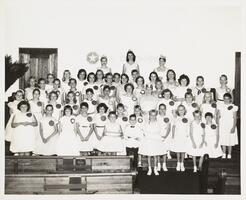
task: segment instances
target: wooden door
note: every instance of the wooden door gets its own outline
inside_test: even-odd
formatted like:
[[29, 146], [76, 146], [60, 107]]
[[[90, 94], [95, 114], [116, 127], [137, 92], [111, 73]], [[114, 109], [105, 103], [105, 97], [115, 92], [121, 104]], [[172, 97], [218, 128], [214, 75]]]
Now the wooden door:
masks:
[[28, 63], [29, 67], [29, 69], [25, 74], [24, 76], [20, 78], [20, 88], [23, 89], [27, 87], [30, 76], [34, 76], [37, 80], [40, 78], [44, 78], [46, 79], [48, 73], [51, 73], [55, 75], [56, 78], [57, 74], [57, 49], [47, 49], [41, 48], [43, 49], [37, 48], [20, 48], [19, 51], [19, 61], [22, 63]]

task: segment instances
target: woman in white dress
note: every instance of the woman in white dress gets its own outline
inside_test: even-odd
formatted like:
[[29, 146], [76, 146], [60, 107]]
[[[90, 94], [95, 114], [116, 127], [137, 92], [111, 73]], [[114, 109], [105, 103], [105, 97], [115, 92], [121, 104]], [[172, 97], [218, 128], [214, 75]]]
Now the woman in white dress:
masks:
[[159, 66], [153, 70], [157, 73], [157, 74], [160, 80], [164, 82], [165, 78], [166, 80], [166, 75], [168, 68], [164, 65], [166, 65], [166, 57], [162, 55], [160, 55], [159, 60]]
[[159, 175], [157, 168], [157, 164], [158, 156], [162, 155], [166, 150], [164, 145], [163, 147], [163, 142], [166, 132], [160, 125], [157, 120], [157, 112], [156, 110], [153, 110], [149, 111], [149, 120], [145, 123], [143, 131], [144, 131], [144, 136], [141, 142], [139, 149], [139, 154], [143, 155], [148, 156], [148, 170], [147, 175], [152, 175], [151, 160], [152, 155], [154, 158], [154, 173], [155, 175]]
[[115, 112], [114, 111], [110, 111], [108, 115], [109, 122], [105, 124], [104, 130], [103, 133], [102, 138], [98, 146], [98, 150], [100, 151], [109, 153], [111, 155], [117, 154], [121, 154], [126, 151], [125, 150], [123, 139], [123, 134], [122, 129], [119, 123], [116, 122], [117, 116]]
[[107, 66], [108, 60], [106, 56], [103, 56], [100, 58], [101, 66], [96, 69], [98, 70], [99, 69], [103, 71], [104, 74], [111, 73], [111, 68]]
[[190, 120], [186, 117], [186, 109], [183, 105], [179, 105], [177, 108], [177, 118], [175, 118], [173, 119], [172, 128], [172, 137], [173, 141], [172, 143], [171, 150], [177, 154], [177, 165], [176, 170], [179, 171], [185, 171], [184, 162], [185, 153], [187, 152], [187, 144], [189, 137]]
[[166, 77], [166, 81], [164, 83], [164, 88], [167, 89], [171, 90], [172, 92], [173, 94], [174, 92], [174, 91], [179, 85], [179, 84], [176, 80], [176, 74], [174, 70], [170, 69], [167, 72]]
[[177, 101], [178, 101], [182, 103], [185, 99], [185, 93], [187, 92], [192, 93], [192, 90], [188, 87], [190, 83], [190, 80], [188, 76], [184, 74], [182, 74], [179, 78], [178, 80], [179, 84], [179, 85], [174, 91], [174, 100]]
[[205, 141], [207, 145], [206, 146], [206, 151], [205, 149], [206, 154], [208, 154], [210, 158], [216, 158], [221, 157], [223, 153], [220, 144], [219, 127], [213, 118], [213, 114], [211, 112], [207, 112], [205, 115], [206, 122], [205, 131]]
[[33, 91], [36, 87], [36, 81], [35, 77], [31, 76], [29, 79], [28, 84], [29, 85], [26, 89], [25, 87], [25, 99], [29, 101], [30, 100], [32, 99], [33, 95]]
[[68, 105], [64, 107], [63, 116], [60, 118], [59, 123], [58, 129], [59, 133], [57, 140], [56, 149], [56, 154], [59, 156], [79, 156], [79, 135], [76, 133], [75, 129], [75, 125], [76, 117], [73, 115], [71, 106]]
[[75, 124], [76, 122], [76, 133], [80, 136], [79, 145], [79, 149], [82, 154], [84, 154], [88, 155], [89, 153], [89, 152], [93, 151], [93, 146], [94, 148], [96, 140], [96, 136], [97, 135], [93, 134], [93, 117], [88, 114], [88, 107], [89, 107], [88, 103], [84, 102], [82, 102], [80, 106], [80, 111], [81, 109], [80, 116], [79, 114], [76, 118]]
[[37, 125], [37, 121], [34, 115], [30, 112], [29, 113], [30, 108], [30, 104], [26, 101], [21, 101], [17, 106], [17, 108], [21, 111], [16, 113], [13, 117], [11, 125], [13, 129], [12, 135], [11, 136], [10, 151], [14, 153], [16, 155], [30, 155], [30, 153], [34, 151], [35, 147], [35, 136], [36, 136], [35, 132], [35, 128]]
[[77, 89], [81, 92], [83, 91], [84, 83], [85, 81], [86, 83], [87, 73], [85, 69], [80, 69], [77, 74]]
[[5, 136], [5, 140], [9, 142], [11, 141], [11, 137], [12, 135], [13, 129], [11, 125], [13, 117], [16, 113], [17, 113], [21, 111], [18, 109], [18, 104], [22, 101], [24, 100], [24, 91], [22, 90], [17, 90], [14, 95], [14, 101], [7, 104], [9, 108], [10, 116], [10, 117], [7, 123], [6, 127]]
[[99, 88], [101, 92], [102, 90], [102, 89], [105, 83], [106, 75], [106, 74], [110, 74], [112, 73], [108, 73], [104, 74], [103, 70], [99, 69], [98, 68], [95, 74], [96, 76], [96, 82], [95, 82]]
[[237, 116], [238, 106], [237, 106], [232, 103], [232, 97], [230, 93], [225, 93], [223, 98], [224, 102], [218, 105], [218, 115], [220, 128], [219, 131], [220, 139], [220, 143], [222, 146], [223, 153], [222, 158], [226, 158], [226, 151], [228, 148], [228, 153], [227, 158], [231, 160], [232, 147], [238, 144], [238, 139], [236, 123], [237, 123]]
[[[201, 111], [197, 110], [196, 110], [193, 112], [194, 120], [192, 120], [190, 127], [190, 143], [188, 143], [188, 148], [187, 153], [192, 156], [194, 168], [193, 167], [193, 172], [197, 172], [198, 168], [200, 170], [202, 169], [203, 157], [205, 153], [205, 122], [204, 124], [201, 120]], [[196, 161], [196, 157], [200, 157], [199, 162], [199, 166], [197, 169]]]
[[227, 76], [224, 73], [222, 76], [221, 74], [219, 81], [220, 79], [220, 87], [216, 88], [216, 100], [220, 102], [223, 102], [223, 95], [226, 93], [230, 93], [232, 96], [232, 103], [234, 98], [233, 95], [233, 93], [232, 88], [230, 88], [227, 86], [228, 80]]
[[69, 81], [71, 77], [71, 73], [70, 70], [64, 70], [62, 79], [61, 86], [62, 90], [66, 93], [70, 90]]
[[123, 66], [123, 70], [122, 74], [127, 74], [129, 78], [131, 75], [131, 73], [133, 69], [135, 69], [139, 71], [140, 74], [139, 66], [136, 62], [136, 57], [133, 51], [129, 50], [128, 51], [126, 57], [126, 62]]
[[35, 154], [40, 155], [52, 155], [56, 154], [56, 144], [58, 136], [58, 120], [57, 120], [53, 117], [52, 116], [53, 110], [53, 106], [50, 104], [48, 104], [45, 108], [45, 115], [43, 116], [39, 122], [39, 136], [37, 140], [36, 139]]
[[149, 82], [147, 84], [152, 86], [154, 91], [156, 88], [156, 81], [160, 79], [159, 78], [156, 72], [152, 71], [149, 75]]

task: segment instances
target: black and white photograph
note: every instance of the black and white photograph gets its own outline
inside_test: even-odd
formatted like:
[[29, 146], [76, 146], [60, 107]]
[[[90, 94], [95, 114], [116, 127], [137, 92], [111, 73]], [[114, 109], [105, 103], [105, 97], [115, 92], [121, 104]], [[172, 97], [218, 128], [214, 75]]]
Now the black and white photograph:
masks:
[[3, 30], [3, 38], [2, 71], [2, 130], [1, 139], [2, 187], [3, 199], [14, 198], [37, 199], [43, 197], [48, 199], [71, 198], [103, 197], [115, 199], [126, 198], [171, 198], [175, 199], [189, 197], [212, 199], [220, 198], [239, 199], [245, 198], [245, 133], [245, 124], [240, 122], [245, 119], [242, 104], [244, 97], [242, 81], [245, 77], [243, 44], [245, 36], [243, 1], [237, 0], [194, 1], [190, 0], [179, 1], [163, 0], [41, 0], [1, 0], [1, 19]]

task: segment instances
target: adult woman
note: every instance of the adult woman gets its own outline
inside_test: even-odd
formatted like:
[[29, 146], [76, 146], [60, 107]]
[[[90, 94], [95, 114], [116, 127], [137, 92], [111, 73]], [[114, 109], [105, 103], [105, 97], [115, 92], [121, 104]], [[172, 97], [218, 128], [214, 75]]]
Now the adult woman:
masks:
[[129, 78], [131, 76], [131, 72], [134, 68], [135, 69], [139, 71], [139, 66], [136, 62], [136, 57], [133, 51], [129, 50], [128, 51], [126, 57], [126, 62], [123, 66], [123, 70], [122, 74], [127, 74]]

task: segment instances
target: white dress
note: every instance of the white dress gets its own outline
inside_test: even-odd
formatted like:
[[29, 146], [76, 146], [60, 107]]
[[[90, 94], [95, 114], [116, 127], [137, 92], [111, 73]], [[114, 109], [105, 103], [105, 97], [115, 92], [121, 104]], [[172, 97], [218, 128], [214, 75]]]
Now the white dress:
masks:
[[186, 89], [190, 89], [186, 86], [186, 87], [179, 86], [174, 89], [176, 90], [173, 90], [173, 95], [177, 97], [175, 98], [185, 98], [185, 94], [188, 90]]
[[170, 99], [167, 100], [163, 98], [159, 98], [158, 101], [156, 109], [157, 110], [159, 109], [159, 105], [162, 104], [166, 105], [166, 114], [169, 116], [173, 116], [173, 113], [177, 108], [178, 103], [175, 102]]
[[28, 101], [32, 99], [33, 97], [33, 90], [35, 90], [29, 87], [27, 88], [25, 88], [25, 96]]
[[231, 130], [233, 126], [233, 113], [238, 111], [238, 106], [231, 104], [227, 105], [224, 103], [220, 103], [222, 104], [218, 105], [218, 108], [220, 112], [220, 116], [221, 116], [219, 120], [220, 128], [219, 127], [220, 140], [220, 144], [222, 145], [229, 146], [233, 146], [238, 144], [238, 137], [237, 132], [237, 128], [236, 126], [235, 131], [232, 135]]
[[129, 96], [125, 94], [124, 93], [121, 97], [120, 95], [121, 103], [123, 104], [128, 115], [130, 115], [134, 113], [134, 106], [137, 105], [137, 99], [136, 97], [132, 95], [133, 96]]
[[98, 145], [98, 150], [102, 151], [103, 152], [116, 152], [120, 153], [125, 152], [125, 148], [123, 140], [120, 135], [120, 124], [116, 123], [107, 122], [105, 126], [105, 135], [101, 140], [101, 141]]
[[61, 86], [62, 90], [66, 93], [70, 90], [70, 87], [67, 82], [65, 82], [61, 81]]
[[169, 89], [174, 95], [174, 93], [176, 89], [179, 85], [177, 81], [175, 82], [173, 83], [175, 84], [170, 84], [170, 83], [166, 81], [166, 82], [163, 83], [163, 85], [165, 89]]
[[173, 140], [171, 145], [170, 150], [174, 152], [183, 152], [183, 153], [187, 152], [187, 144], [189, 139], [190, 123], [189, 119], [185, 117], [179, 117], [179, 116], [176, 118], [174, 118], [173, 123], [174, 126], [175, 124], [175, 131]]
[[[187, 153], [192, 156], [203, 156], [205, 153], [205, 143], [200, 149], [200, 146], [202, 142], [203, 135], [205, 134], [205, 129], [204, 131], [205, 125], [203, 122], [201, 122], [197, 123], [194, 119], [191, 123], [191, 127], [193, 131], [193, 139], [196, 146], [196, 148], [193, 148], [193, 144], [191, 140], [191, 138], [188, 143]], [[202, 126], [204, 125], [204, 129]], [[203, 123], [203, 125], [201, 124]]]
[[92, 83], [84, 82], [84, 86], [82, 92], [83, 96], [84, 95], [86, 94], [86, 90], [90, 88], [93, 90], [94, 94], [95, 97], [99, 96], [101, 92], [101, 90], [99, 86], [98, 87], [97, 83]]
[[127, 61], [124, 65], [125, 67], [125, 74], [127, 74], [130, 79], [132, 70], [136, 69], [137, 71], [138, 67], [138, 65], [135, 61], [133, 64], [129, 64]]
[[84, 82], [85, 84], [86, 80], [80, 81], [82, 80], [77, 79], [77, 86], [76, 86], [79, 92], [82, 92], [84, 87]]
[[105, 103], [107, 106], [109, 111], [115, 111], [116, 99], [115, 97], [110, 97], [107, 99], [99, 96], [98, 100], [100, 104], [101, 103]]
[[[19, 152], [30, 152], [34, 151], [35, 147], [35, 127], [28, 125], [26, 126], [22, 125], [17, 126], [19, 127], [13, 128], [13, 130], [11, 138], [10, 151], [14, 153]], [[33, 114], [29, 112], [30, 113], [25, 113], [19, 112], [14, 115], [14, 121], [15, 123], [24, 122], [33, 122]]]
[[155, 110], [158, 102], [158, 98], [153, 96], [142, 96], [139, 101], [139, 105], [141, 106], [142, 111], [146, 112], [146, 113], [153, 109]]
[[75, 132], [75, 116], [64, 116], [60, 118], [60, 125], [62, 130], [59, 134], [57, 140], [56, 150], [56, 154], [59, 156], [78, 156], [80, 155], [79, 150], [79, 142], [80, 138], [79, 137]]
[[[93, 123], [93, 117], [91, 116], [86, 116], [78, 115], [76, 118], [76, 122], [79, 126], [79, 129], [83, 137], [86, 138], [88, 135], [90, 130]], [[89, 151], [93, 151], [93, 147], [95, 146], [97, 139], [94, 132], [93, 131], [88, 141], [81, 141], [79, 138], [79, 150], [82, 151], [88, 152]]]
[[[107, 122], [108, 124], [108, 119], [106, 114], [101, 115], [101, 114], [98, 113], [94, 115], [93, 119], [95, 127], [96, 127], [97, 133], [100, 136], [98, 137], [102, 137], [103, 131], [106, 124]], [[96, 137], [96, 140], [94, 144], [94, 148], [97, 149], [98, 144], [102, 141], [100, 139], [99, 141]]]
[[232, 89], [228, 87], [227, 88], [223, 88], [219, 87], [220, 88], [216, 88], [217, 97], [219, 101], [223, 101], [223, 95], [226, 93], [232, 93]]
[[68, 105], [71, 106], [73, 114], [74, 115], [76, 116], [79, 115], [80, 111], [80, 107], [79, 103], [75, 103], [77, 104], [74, 103], [72, 104], [65, 104], [63, 107], [63, 108]]
[[[40, 133], [38, 139], [36, 139], [35, 151], [34, 152], [35, 154], [46, 155], [52, 155], [56, 154], [56, 144], [58, 136], [58, 134], [54, 135], [47, 143], [43, 143]], [[43, 134], [44, 138], [46, 138], [50, 136], [55, 130], [55, 126], [59, 123], [58, 122], [54, 117], [48, 117], [44, 116], [40, 121], [40, 123], [42, 126], [43, 130]]]
[[110, 72], [111, 72], [111, 68], [109, 67], [98, 67], [97, 70], [102, 70], [104, 74], [105, 75]]
[[187, 113], [186, 112], [186, 117], [191, 121], [193, 121], [194, 118], [193, 113], [194, 111], [199, 109], [198, 106], [198, 104], [194, 102], [193, 102], [190, 104], [189, 104], [185, 101], [181, 103], [183, 104], [181, 105], [184, 105], [186, 109]]
[[211, 158], [217, 158], [223, 155], [221, 154], [223, 153], [220, 145], [220, 141], [219, 141], [217, 149], [216, 147], [215, 149], [216, 139], [217, 125], [213, 124], [214, 128], [214, 129], [209, 125], [206, 124], [205, 131], [205, 140], [207, 144], [207, 148], [206, 146], [205, 151], [209, 156]]
[[159, 68], [159, 67], [155, 68], [154, 70], [157, 74], [161, 81], [164, 82], [165, 79], [166, 81], [166, 74], [168, 70], [168, 69], [166, 66], [164, 71], [160, 71]]
[[97, 101], [93, 99], [91, 100], [84, 99], [83, 102], [89, 103], [88, 104], [89, 108], [88, 106], [88, 112], [87, 110], [88, 114], [94, 114], [98, 111], [96, 111], [96, 106], [97, 108], [98, 102]]
[[163, 131], [162, 128], [158, 122], [157, 121], [155, 122], [146, 122], [143, 130], [144, 132], [144, 136], [141, 142], [139, 149], [139, 154], [149, 156], [156, 156], [165, 154], [167, 150], [163, 144], [163, 140], [161, 136], [163, 135]]
[[202, 113], [203, 122], [204, 120], [205, 122], [205, 115], [208, 111], [209, 112], [213, 114], [213, 119], [215, 119], [217, 111], [217, 104], [215, 103], [209, 104], [211, 103], [203, 103], [202, 105], [201, 103], [200, 109]]
[[41, 90], [40, 88], [40, 95], [39, 100], [45, 104], [46, 104], [48, 100], [47, 95], [47, 94], [46, 90]]
[[13, 128], [11, 126], [12, 121], [13, 117], [15, 114], [20, 112], [17, 107], [18, 103], [20, 103], [20, 101], [15, 100], [12, 102], [10, 102], [7, 104], [10, 109], [12, 110], [12, 114], [11, 114], [6, 126], [5, 136], [5, 140], [9, 142], [11, 141], [12, 131], [13, 133]]
[[199, 105], [201, 105], [203, 103], [204, 95], [206, 91], [210, 91], [210, 89], [206, 89], [205, 87], [196, 87], [198, 86], [192, 88], [192, 93], [195, 98], [195, 102]]
[[59, 120], [61, 113], [63, 109], [63, 107], [60, 103], [57, 102], [53, 103], [47, 103], [50, 104], [53, 106], [53, 112], [52, 116], [56, 119]]

